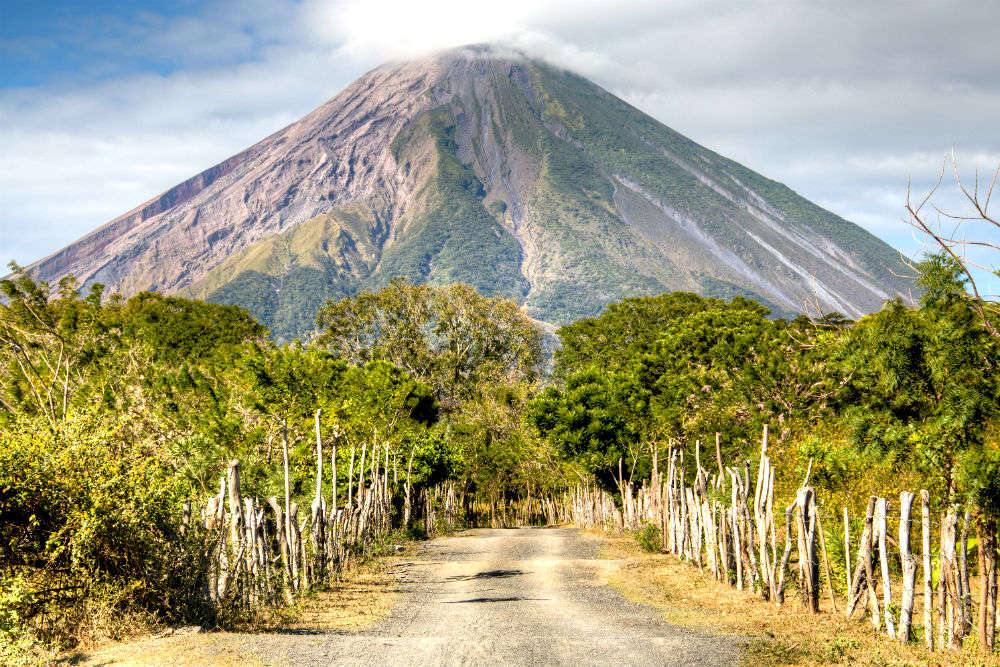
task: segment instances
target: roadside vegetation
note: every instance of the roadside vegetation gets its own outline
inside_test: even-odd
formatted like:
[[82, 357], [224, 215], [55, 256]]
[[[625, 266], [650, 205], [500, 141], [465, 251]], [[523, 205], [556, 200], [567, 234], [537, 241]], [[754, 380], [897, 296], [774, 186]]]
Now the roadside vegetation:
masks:
[[[563, 326], [551, 374], [545, 373], [541, 331], [511, 299], [482, 296], [469, 286], [428, 287], [394, 279], [382, 290], [329, 301], [318, 310], [316, 338], [278, 346], [244, 309], [148, 293], [125, 299], [94, 286], [83, 296], [70, 278], [52, 290], [14, 265], [0, 309], [0, 658], [10, 662], [160, 624], [232, 628], [260, 622], [252, 610], [227, 608], [190, 592], [203, 575], [198, 543], [182, 528], [182, 504], [214, 494], [230, 460], [239, 460], [244, 497], [284, 496], [282, 452], [289, 450], [289, 498], [306, 508], [317, 491], [314, 428], [336, 444], [338, 489], [346, 490], [355, 454], [376, 443], [388, 458], [383, 477], [391, 487], [393, 526], [403, 522], [402, 488], [431, 489], [448, 482], [460, 514], [474, 507], [498, 509], [528, 498], [551, 498], [582, 484], [620, 493], [626, 481], [647, 478], [668, 448], [695, 457], [695, 443], [717, 441], [725, 460], [755, 460], [761, 428], [771, 426], [776, 493], [792, 493], [808, 470], [831, 515], [844, 506], [861, 515], [871, 494], [891, 497], [903, 489], [929, 488], [938, 513], [960, 503], [971, 511], [971, 571], [988, 556], [1000, 511], [1000, 440], [998, 430], [999, 342], [966, 292], [962, 268], [946, 256], [931, 256], [919, 266], [922, 298], [915, 308], [896, 301], [854, 323], [833, 312], [818, 319], [770, 319], [768, 309], [739, 296], [725, 301], [680, 292], [613, 303], [602, 315]], [[842, 581], [844, 560], [831, 540], [832, 580]], [[656, 551], [656, 536], [644, 534], [643, 547]]]
[[747, 667], [765, 667], [848, 665], [859, 667], [957, 667], [961, 666], [994, 667], [1000, 664], [1000, 657], [954, 651], [928, 651], [918, 640], [903, 646], [873, 633], [870, 624], [846, 618], [841, 607], [836, 614], [825, 597], [821, 599], [821, 614], [803, 614], [796, 604], [780, 607], [764, 601], [749, 591], [738, 591], [714, 579], [710, 573], [697, 571], [671, 554], [648, 553], [627, 536], [606, 537], [601, 556], [614, 562], [606, 581], [631, 601], [658, 608], [667, 623], [711, 634], [732, 635], [741, 642], [740, 665]]

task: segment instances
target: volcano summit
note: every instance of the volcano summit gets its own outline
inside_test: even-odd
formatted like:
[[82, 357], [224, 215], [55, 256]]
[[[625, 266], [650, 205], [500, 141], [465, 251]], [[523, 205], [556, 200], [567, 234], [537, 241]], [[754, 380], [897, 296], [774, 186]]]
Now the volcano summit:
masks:
[[854, 317], [877, 309], [885, 299], [905, 294], [909, 285], [898, 253], [870, 233], [800, 197], [790, 189], [694, 143], [586, 79], [543, 62], [494, 47], [465, 47], [414, 61], [384, 65], [368, 73], [307, 116], [240, 153], [182, 183], [30, 267], [36, 276], [49, 282], [71, 273], [85, 284], [100, 282], [126, 295], [153, 290], [245, 306], [283, 340], [309, 331], [321, 302], [382, 285], [395, 276], [433, 284], [467, 282], [483, 293], [510, 295], [538, 319], [558, 324], [599, 313], [606, 304], [626, 297], [681, 290], [725, 298], [740, 294], [756, 299], [780, 315], [801, 312], [807, 302]]

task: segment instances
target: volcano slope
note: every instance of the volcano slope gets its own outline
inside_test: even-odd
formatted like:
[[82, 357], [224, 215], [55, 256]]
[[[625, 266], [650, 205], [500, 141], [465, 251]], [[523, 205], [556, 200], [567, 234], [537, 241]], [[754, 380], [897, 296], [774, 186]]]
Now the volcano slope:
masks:
[[885, 299], [908, 295], [911, 286], [897, 252], [861, 228], [800, 197], [790, 189], [689, 140], [590, 81], [541, 61], [496, 47], [464, 47], [417, 60], [387, 64], [367, 73], [306, 117], [120, 217], [31, 267], [37, 277], [52, 282], [67, 274], [127, 295], [151, 290], [244, 305], [282, 340], [310, 331], [317, 307], [325, 300], [379, 287], [395, 276], [432, 284], [466, 282], [483, 293], [512, 296], [539, 320], [559, 324], [599, 313], [606, 304], [629, 297], [681, 290], [717, 297], [750, 296], [782, 316], [810, 310], [837, 311], [852, 318], [879, 308]]

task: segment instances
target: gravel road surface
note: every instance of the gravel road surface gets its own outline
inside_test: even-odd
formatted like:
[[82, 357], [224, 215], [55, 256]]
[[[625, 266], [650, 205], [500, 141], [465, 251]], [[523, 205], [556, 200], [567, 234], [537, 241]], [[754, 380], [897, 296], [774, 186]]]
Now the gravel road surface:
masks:
[[302, 666], [431, 666], [435, 665], [530, 666], [735, 665], [739, 646], [732, 638], [708, 636], [664, 623], [653, 609], [627, 601], [613, 589], [601, 584], [602, 573], [614, 563], [596, 558], [599, 542], [569, 529], [522, 528], [505, 530], [475, 530], [425, 543], [420, 558], [397, 566], [405, 597], [385, 621], [362, 633], [305, 633], [247, 636], [247, 649], [267, 664]]

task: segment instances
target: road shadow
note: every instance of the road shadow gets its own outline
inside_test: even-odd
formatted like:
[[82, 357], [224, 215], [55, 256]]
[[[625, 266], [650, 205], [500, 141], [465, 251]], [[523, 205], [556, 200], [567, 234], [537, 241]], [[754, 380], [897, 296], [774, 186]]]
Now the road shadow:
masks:
[[548, 598], [527, 598], [516, 596], [512, 597], [487, 597], [473, 598], [464, 600], [452, 601], [446, 601], [441, 604], [484, 603], [506, 602], [519, 601], [530, 601], [545, 600]]
[[493, 570], [480, 572], [473, 575], [458, 575], [447, 578], [447, 581], [461, 581], [484, 580], [506, 578], [523, 575], [528, 573], [518, 569], [510, 570], [497, 569], [499, 570]]

